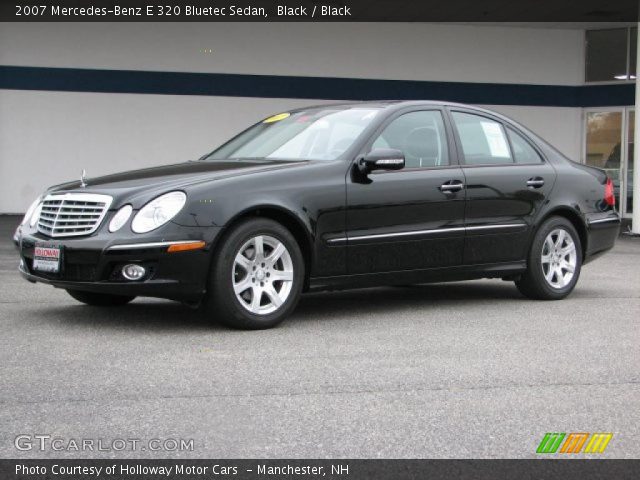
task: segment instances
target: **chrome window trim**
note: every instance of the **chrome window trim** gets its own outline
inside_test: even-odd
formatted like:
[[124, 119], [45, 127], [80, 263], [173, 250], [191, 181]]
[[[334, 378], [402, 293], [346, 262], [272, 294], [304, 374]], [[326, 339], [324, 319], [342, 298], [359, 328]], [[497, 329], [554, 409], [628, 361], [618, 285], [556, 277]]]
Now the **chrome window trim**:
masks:
[[[109, 195], [101, 194], [74, 192], [68, 192], [64, 193], [55, 193], [47, 195], [42, 201], [43, 204], [48, 201], [62, 201], [61, 207], [65, 201], [72, 201], [104, 203], [103, 207], [92, 206], [88, 208], [102, 208], [101, 212], [95, 214], [99, 216], [90, 229], [80, 232], [66, 232], [68, 233], [55, 232], [56, 227], [56, 223], [60, 214], [59, 207], [51, 224], [51, 232], [44, 231], [40, 227], [41, 216], [40, 215], [36, 224], [38, 232], [49, 237], [54, 238], [90, 235], [96, 231], [101, 225], [108, 212], [113, 201], [113, 197]], [[68, 226], [62, 229], [71, 229]]]

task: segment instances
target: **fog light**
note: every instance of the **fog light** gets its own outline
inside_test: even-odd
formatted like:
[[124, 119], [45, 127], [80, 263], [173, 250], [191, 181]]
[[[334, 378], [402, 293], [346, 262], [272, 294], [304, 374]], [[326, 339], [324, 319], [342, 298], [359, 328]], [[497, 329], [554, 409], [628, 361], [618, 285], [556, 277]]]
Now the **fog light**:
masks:
[[143, 278], [146, 273], [146, 269], [140, 265], [132, 264], [127, 264], [122, 269], [122, 274], [125, 279], [132, 281], [139, 280]]

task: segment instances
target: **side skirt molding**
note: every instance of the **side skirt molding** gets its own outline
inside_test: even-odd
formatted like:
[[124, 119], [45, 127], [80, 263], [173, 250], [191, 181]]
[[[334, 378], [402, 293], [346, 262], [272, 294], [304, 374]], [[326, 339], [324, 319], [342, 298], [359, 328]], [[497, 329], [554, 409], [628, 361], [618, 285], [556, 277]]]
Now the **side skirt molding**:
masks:
[[526, 261], [513, 262], [437, 268], [418, 270], [396, 271], [367, 274], [359, 274], [329, 277], [318, 277], [310, 279], [309, 291], [335, 290], [417, 283], [429, 283], [468, 280], [487, 278], [514, 278], [527, 269]]

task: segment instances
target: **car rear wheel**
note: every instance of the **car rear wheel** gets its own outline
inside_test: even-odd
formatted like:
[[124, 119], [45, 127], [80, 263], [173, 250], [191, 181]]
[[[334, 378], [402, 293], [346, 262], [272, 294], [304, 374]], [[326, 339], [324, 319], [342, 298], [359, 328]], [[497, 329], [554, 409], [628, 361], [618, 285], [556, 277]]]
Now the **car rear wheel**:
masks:
[[534, 237], [528, 259], [528, 269], [516, 283], [517, 288], [526, 296], [533, 299], [556, 300], [561, 299], [569, 295], [574, 288], [580, 275], [582, 260], [582, 249], [579, 236], [571, 222], [562, 217], [550, 217], [540, 227]]
[[67, 289], [67, 293], [76, 300], [87, 305], [98, 306], [117, 306], [126, 304], [135, 299], [135, 296], [126, 296], [106, 294]]
[[293, 235], [279, 223], [268, 219], [252, 219], [239, 224], [223, 239], [213, 264], [205, 307], [210, 316], [231, 327], [245, 329], [261, 329], [273, 327], [281, 322], [293, 311], [300, 297], [304, 276], [304, 261], [299, 247]]

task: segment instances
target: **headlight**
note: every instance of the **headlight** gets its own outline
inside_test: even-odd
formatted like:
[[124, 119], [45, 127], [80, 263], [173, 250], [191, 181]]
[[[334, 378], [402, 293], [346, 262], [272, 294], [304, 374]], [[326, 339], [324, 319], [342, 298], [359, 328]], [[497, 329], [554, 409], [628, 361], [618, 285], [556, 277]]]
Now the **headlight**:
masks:
[[27, 223], [32, 217], [41, 200], [41, 197], [38, 197], [29, 207], [21, 223], [21, 225], [23, 225]]
[[132, 223], [132, 230], [136, 233], [145, 233], [153, 230], [170, 221], [183, 207], [186, 201], [186, 194], [179, 191], [175, 191], [163, 195], [153, 200], [144, 206], [135, 216]]
[[131, 214], [133, 209], [131, 205], [126, 205], [121, 208], [117, 212], [112, 219], [109, 225], [109, 231], [113, 233], [117, 231], [126, 223], [129, 218]]

